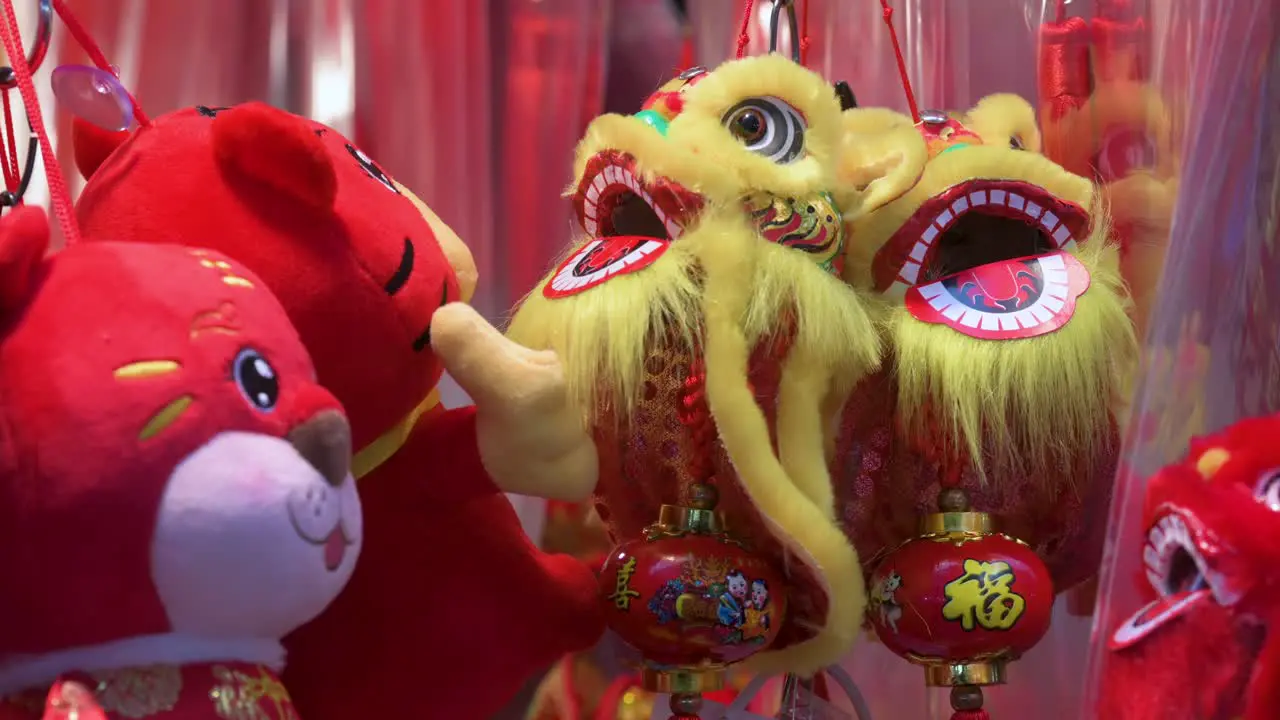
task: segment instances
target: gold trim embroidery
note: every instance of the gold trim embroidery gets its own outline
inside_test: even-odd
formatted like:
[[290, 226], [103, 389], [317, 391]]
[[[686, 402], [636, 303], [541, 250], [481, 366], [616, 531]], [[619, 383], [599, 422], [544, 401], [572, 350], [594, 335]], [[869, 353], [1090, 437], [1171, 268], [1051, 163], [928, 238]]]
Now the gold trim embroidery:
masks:
[[[218, 716], [227, 720], [299, 720], [287, 691], [282, 683], [264, 668], [258, 667], [255, 675], [221, 666], [214, 666], [212, 670], [215, 679], [219, 684], [209, 691], [209, 697], [213, 702]], [[263, 699], [270, 703], [265, 708]], [[273, 707], [274, 713], [269, 712]]]
[[90, 675], [96, 683], [94, 694], [100, 706], [105, 712], [122, 718], [139, 719], [174, 710], [179, 700], [183, 685], [181, 669], [173, 665], [155, 665], [128, 669], [96, 672]]

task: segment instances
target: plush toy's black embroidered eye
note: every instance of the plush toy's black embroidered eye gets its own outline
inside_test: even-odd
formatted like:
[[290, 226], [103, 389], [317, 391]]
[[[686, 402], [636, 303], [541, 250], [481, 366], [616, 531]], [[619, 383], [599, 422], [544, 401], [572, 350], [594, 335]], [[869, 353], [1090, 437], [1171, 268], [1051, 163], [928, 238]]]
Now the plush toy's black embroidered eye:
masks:
[[352, 156], [358, 163], [363, 171], [371, 178], [379, 182], [385, 187], [393, 192], [400, 194], [400, 192], [391, 180], [375, 162], [366, 154], [348, 142], [345, 147]]
[[232, 365], [233, 378], [247, 401], [258, 410], [268, 412], [274, 410], [278, 402], [280, 391], [279, 379], [275, 370], [259, 351], [251, 348], [244, 348], [236, 355]]
[[401, 260], [397, 269], [390, 279], [385, 283], [384, 290], [389, 295], [393, 295], [400, 291], [408, 281], [414, 267], [415, 251], [412, 241], [406, 236], [404, 243]]
[[723, 116], [723, 123], [732, 135], [745, 145], [747, 149], [780, 164], [791, 163], [803, 155], [806, 124], [799, 112], [782, 100], [773, 97], [750, 98], [734, 106]]
[[1016, 150], [1024, 150], [1025, 148], [1021, 137], [1017, 135], [1013, 135], [1010, 139], [1010, 148]]

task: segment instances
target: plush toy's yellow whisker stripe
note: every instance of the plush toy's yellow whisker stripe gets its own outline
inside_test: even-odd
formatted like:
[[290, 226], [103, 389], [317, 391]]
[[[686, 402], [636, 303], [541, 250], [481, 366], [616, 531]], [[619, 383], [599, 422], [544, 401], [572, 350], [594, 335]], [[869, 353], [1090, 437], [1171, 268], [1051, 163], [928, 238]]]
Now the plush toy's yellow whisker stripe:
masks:
[[193, 395], [182, 395], [166, 405], [153, 415], [144, 425], [139, 434], [139, 440], [144, 441], [156, 436], [175, 422], [190, 408], [194, 401]]
[[119, 380], [127, 380], [147, 378], [169, 374], [181, 370], [181, 363], [171, 360], [143, 360], [130, 363], [116, 368], [113, 372], [113, 376]]

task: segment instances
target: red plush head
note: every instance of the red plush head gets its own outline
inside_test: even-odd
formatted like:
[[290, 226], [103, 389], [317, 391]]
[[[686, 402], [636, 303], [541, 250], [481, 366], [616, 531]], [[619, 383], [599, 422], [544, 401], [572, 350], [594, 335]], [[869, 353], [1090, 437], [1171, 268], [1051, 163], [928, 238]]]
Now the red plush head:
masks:
[[475, 269], [465, 245], [414, 196], [389, 177], [381, 167], [333, 129], [257, 102], [230, 108], [193, 108], [159, 117], [130, 136], [110, 135], [78, 122], [75, 135], [77, 161], [89, 181], [79, 201], [79, 218], [86, 235], [135, 239], [152, 237], [221, 251], [253, 268], [282, 300], [314, 359], [322, 383], [342, 399], [351, 418], [356, 448], [362, 448], [407, 416], [430, 393], [442, 371], [430, 348], [429, 326], [433, 312], [445, 302], [467, 299], [475, 286]]
[[0, 593], [0, 617], [10, 618], [0, 636], [0, 692], [50, 680], [61, 670], [199, 659], [212, 643], [270, 644], [323, 610], [344, 586], [355, 565], [362, 537], [360, 509], [350, 469], [350, 431], [336, 399], [316, 384], [314, 368], [282, 307], [256, 276], [221, 254], [173, 245], [100, 242], [82, 243], [42, 260], [50, 238], [47, 217], [39, 208], [19, 208], [0, 220], [0, 562], [7, 579]]
[[1280, 433], [1280, 415], [1242, 421], [1217, 435], [1196, 440], [1186, 461], [1162, 469], [1148, 484], [1144, 507], [1144, 525], [1148, 533], [1142, 556], [1147, 579], [1158, 598], [1120, 626], [1112, 636], [1108, 694], [1113, 718], [1222, 717], [1243, 712], [1248, 697], [1248, 717], [1274, 717], [1280, 709], [1275, 697], [1280, 643], [1267, 636], [1272, 623], [1280, 620]]

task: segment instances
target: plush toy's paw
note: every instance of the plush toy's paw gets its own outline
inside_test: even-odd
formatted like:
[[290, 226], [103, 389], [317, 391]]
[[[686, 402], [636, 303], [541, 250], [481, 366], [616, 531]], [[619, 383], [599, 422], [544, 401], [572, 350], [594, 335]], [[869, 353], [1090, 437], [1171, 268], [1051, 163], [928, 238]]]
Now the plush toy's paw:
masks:
[[585, 499], [595, 487], [598, 470], [596, 448], [582, 417], [569, 402], [560, 361], [552, 351], [532, 351], [505, 338], [470, 306], [453, 302], [436, 311], [431, 324], [432, 346], [444, 367], [476, 403], [477, 437], [483, 465], [495, 482], [505, 492], [574, 501]]
[[79, 682], [60, 680], [54, 684], [47, 698], [43, 720], [107, 720], [107, 717], [89, 689]]

